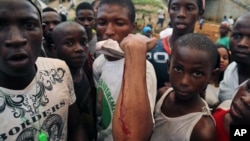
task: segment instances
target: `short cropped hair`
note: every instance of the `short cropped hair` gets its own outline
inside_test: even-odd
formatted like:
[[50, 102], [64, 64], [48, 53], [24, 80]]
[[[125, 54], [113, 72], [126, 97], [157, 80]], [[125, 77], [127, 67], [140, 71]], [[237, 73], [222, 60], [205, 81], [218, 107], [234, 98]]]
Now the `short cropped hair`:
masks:
[[37, 9], [39, 16], [39, 17], [42, 23], [41, 9], [41, 6], [37, 1], [31, 0], [26, 0], [29, 2]]
[[182, 36], [177, 39], [173, 46], [172, 52], [173, 52], [178, 48], [182, 48], [184, 47], [198, 50], [206, 52], [210, 56], [211, 60], [212, 66], [214, 69], [217, 68], [218, 62], [218, 52], [216, 47], [214, 43], [214, 42], [204, 35], [196, 33], [189, 33]]
[[58, 13], [56, 10], [50, 7], [47, 7], [43, 9], [42, 12], [42, 13], [47, 12], [54, 12]]
[[[199, 11], [204, 10], [203, 7], [203, 0], [196, 0], [197, 6], [198, 4]], [[170, 9], [170, 6], [172, 2], [172, 0], [169, 0], [168, 3], [168, 9]]]
[[105, 4], [112, 5], [118, 5], [124, 7], [126, 7], [128, 10], [129, 11], [128, 16], [131, 22], [135, 22], [135, 7], [133, 2], [131, 1], [133, 0], [101, 0], [100, 5], [99, 3], [99, 7], [100, 7]]
[[77, 16], [78, 11], [84, 9], [94, 11], [93, 7], [90, 3], [86, 2], [81, 2], [83, 3], [78, 4], [78, 7], [77, 5], [75, 12]]

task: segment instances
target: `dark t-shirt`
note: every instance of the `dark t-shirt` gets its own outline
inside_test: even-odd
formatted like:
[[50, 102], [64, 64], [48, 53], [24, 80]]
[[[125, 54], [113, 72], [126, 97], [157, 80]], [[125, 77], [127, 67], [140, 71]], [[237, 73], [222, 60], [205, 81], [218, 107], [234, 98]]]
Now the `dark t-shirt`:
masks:
[[167, 38], [168, 40], [169, 36], [166, 37], [158, 40], [156, 45], [151, 51], [147, 53], [147, 57], [148, 61], [150, 61], [154, 67], [156, 73], [157, 81], [157, 89], [163, 87], [165, 82], [169, 82], [169, 76], [167, 70], [167, 61], [169, 58], [169, 54], [171, 54], [171, 50], [167, 43]]
[[95, 108], [95, 94], [93, 91], [93, 89], [89, 80], [86, 74], [84, 72], [82, 81], [78, 83], [74, 83], [74, 87], [76, 96], [76, 99], [77, 105], [80, 110], [82, 122], [85, 129], [86, 135], [88, 138], [88, 140], [92, 140], [96, 138], [96, 127]]

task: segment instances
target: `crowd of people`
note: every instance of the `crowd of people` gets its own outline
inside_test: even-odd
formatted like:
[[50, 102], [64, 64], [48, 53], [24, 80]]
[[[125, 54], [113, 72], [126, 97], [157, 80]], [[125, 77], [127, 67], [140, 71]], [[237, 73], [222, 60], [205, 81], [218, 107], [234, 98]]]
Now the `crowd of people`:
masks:
[[223, 20], [219, 26], [220, 36], [215, 43], [205, 35], [194, 33], [195, 23], [205, 16], [203, 0], [168, 0], [167, 8], [171, 23], [171, 32], [159, 38], [152, 37], [152, 27], [148, 26], [143, 28], [142, 34], [135, 34], [136, 28], [136, 10], [132, 0], [96, 0], [92, 3], [82, 2], [75, 6], [75, 16], [74, 21], [69, 21], [58, 11], [50, 7], [42, 9], [36, 4], [35, 0], [0, 0], [0, 128], [0, 140], [14, 141], [12, 140], [25, 141], [29, 140], [42, 141], [52, 140], [59, 141], [162, 141], [230, 141], [230, 125], [250, 125], [249, 117], [250, 93], [250, 24], [250, 12], [243, 13], [233, 24]]

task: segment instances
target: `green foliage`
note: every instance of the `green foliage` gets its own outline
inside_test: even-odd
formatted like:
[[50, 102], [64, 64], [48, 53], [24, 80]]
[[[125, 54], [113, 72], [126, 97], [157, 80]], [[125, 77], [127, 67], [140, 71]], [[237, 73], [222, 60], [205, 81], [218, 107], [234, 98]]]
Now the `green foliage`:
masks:
[[160, 8], [163, 8], [163, 2], [162, 4], [161, 0], [133, 0], [133, 3], [136, 5], [149, 5]]

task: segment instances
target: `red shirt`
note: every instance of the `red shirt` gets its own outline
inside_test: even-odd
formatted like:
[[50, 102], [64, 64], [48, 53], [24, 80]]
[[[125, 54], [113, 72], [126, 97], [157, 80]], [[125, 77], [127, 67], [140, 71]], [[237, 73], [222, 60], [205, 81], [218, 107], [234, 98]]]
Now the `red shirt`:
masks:
[[230, 141], [229, 137], [229, 133], [226, 130], [224, 126], [224, 119], [225, 115], [229, 112], [229, 110], [217, 109], [213, 114], [214, 120], [215, 118], [216, 126], [216, 131], [217, 141]]

